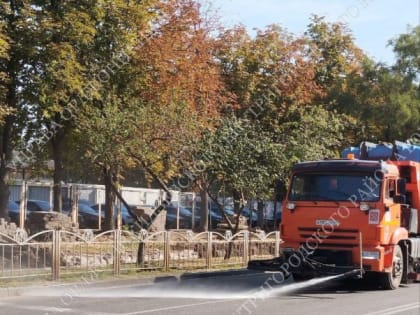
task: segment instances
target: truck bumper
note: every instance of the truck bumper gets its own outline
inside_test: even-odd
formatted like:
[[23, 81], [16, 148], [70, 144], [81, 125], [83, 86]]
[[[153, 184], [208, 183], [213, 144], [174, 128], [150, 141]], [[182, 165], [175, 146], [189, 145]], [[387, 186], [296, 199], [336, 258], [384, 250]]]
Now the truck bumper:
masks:
[[[365, 272], [359, 265], [343, 266], [329, 265], [320, 263], [309, 258], [302, 258], [298, 261], [296, 258], [296, 253], [288, 253], [283, 256], [267, 260], [259, 260], [249, 261], [248, 265], [248, 269], [262, 271], [278, 271], [283, 273], [285, 278], [289, 277], [291, 274], [304, 278], [320, 277], [325, 276], [342, 275], [342, 277], [361, 278]], [[295, 257], [294, 259], [291, 259], [291, 255]]]
[[306, 260], [301, 266], [297, 267], [291, 267], [289, 270], [290, 273], [297, 275], [303, 278], [322, 277], [326, 276], [341, 275], [344, 277], [355, 278], [363, 278], [364, 270], [360, 269], [360, 266], [339, 266], [327, 265], [317, 262]]

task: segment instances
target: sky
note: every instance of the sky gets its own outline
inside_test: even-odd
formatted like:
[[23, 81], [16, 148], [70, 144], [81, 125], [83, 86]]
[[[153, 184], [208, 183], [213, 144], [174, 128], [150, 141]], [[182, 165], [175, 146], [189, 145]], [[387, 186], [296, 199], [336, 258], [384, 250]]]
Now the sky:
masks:
[[415, 26], [420, 24], [420, 0], [209, 0], [218, 11], [222, 24], [228, 27], [241, 23], [247, 27], [250, 32], [255, 28], [261, 29], [270, 24], [278, 24], [295, 34], [302, 34], [309, 23], [310, 14], [325, 16], [328, 22], [346, 22], [353, 33], [356, 44], [377, 62], [384, 62], [390, 65], [394, 63], [395, 57], [391, 47], [387, 47], [388, 41], [402, 33], [406, 33], [408, 25]]

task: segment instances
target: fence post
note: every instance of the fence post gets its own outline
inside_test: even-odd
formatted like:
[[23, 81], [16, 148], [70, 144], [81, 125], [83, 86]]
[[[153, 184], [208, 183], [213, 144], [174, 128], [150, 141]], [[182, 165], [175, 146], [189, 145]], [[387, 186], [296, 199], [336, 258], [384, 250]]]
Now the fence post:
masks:
[[59, 280], [60, 276], [60, 251], [61, 253], [60, 246], [60, 240], [61, 236], [59, 230], [54, 230], [52, 233], [52, 260], [51, 264], [52, 268], [52, 280], [54, 281]]
[[52, 247], [51, 264], [51, 277], [52, 281], [57, 280], [55, 279], [56, 271], [55, 273], [56, 266], [55, 261], [57, 248], [56, 247], [56, 238], [55, 231], [53, 231], [52, 238]]
[[212, 267], [212, 236], [213, 232], [206, 232], [208, 233], [207, 242], [207, 255], [206, 260], [207, 268], [209, 271]]
[[113, 271], [114, 275], [119, 275], [120, 273], [120, 258], [121, 234], [121, 230], [117, 229], [118, 230], [114, 230], [114, 241], [113, 248], [114, 246], [113, 261]]
[[27, 191], [28, 187], [27, 186], [27, 182], [24, 180], [23, 180], [21, 185], [21, 189], [19, 198], [20, 202], [19, 209], [20, 207], [19, 218], [19, 227], [22, 229], [26, 228], [25, 227], [26, 213], [27, 211], [26, 207], [27, 195]]
[[170, 231], [165, 231], [164, 234], [164, 268], [165, 272], [167, 272], [169, 271], [170, 261]]
[[244, 258], [243, 260], [244, 266], [247, 266], [249, 259], [248, 255], [249, 251], [248, 247], [249, 243], [249, 231], [244, 231], [244, 238], [243, 236], [244, 245], [243, 243], [244, 248], [243, 252]]
[[72, 223], [74, 223], [78, 224], [78, 208], [79, 190], [79, 186], [77, 185], [72, 185], [72, 190], [71, 201], [72, 199], [71, 208], [71, 215]]
[[280, 255], [280, 231], [276, 231], [275, 233], [276, 237], [275, 242], [275, 257], [279, 257]]
[[252, 260], [252, 232], [249, 232], [248, 230], [248, 256], [248, 260]]

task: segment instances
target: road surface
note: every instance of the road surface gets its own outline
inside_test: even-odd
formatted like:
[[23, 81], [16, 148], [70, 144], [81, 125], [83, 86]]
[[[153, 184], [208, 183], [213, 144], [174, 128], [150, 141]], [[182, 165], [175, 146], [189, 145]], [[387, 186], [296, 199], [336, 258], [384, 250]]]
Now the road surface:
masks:
[[123, 280], [108, 282], [93, 282], [86, 279], [78, 284], [42, 286], [11, 290], [15, 296], [4, 294], [0, 297], [0, 314], [10, 315], [15, 314], [66, 314], [105, 315], [112, 314], [127, 315], [146, 314], [163, 315], [176, 314], [195, 314], [202, 315], [213, 314], [228, 315], [251, 314], [352, 314], [367, 314], [372, 315], [393, 314], [420, 315], [420, 284], [416, 283], [401, 287], [395, 291], [382, 291], [356, 281], [346, 282], [334, 280], [325, 281], [321, 280], [309, 282], [296, 283], [290, 278], [280, 284], [278, 274], [270, 274], [247, 271], [233, 274], [227, 273], [210, 273], [203, 276], [164, 277], [147, 280]]

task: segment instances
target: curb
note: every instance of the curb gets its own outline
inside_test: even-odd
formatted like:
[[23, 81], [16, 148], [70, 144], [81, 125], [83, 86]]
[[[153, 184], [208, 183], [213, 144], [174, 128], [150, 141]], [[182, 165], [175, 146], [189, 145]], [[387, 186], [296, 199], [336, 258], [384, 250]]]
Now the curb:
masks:
[[227, 276], [233, 276], [242, 275], [250, 273], [250, 270], [244, 269], [237, 269], [235, 270], [219, 271], [199, 272], [191, 272], [180, 275], [179, 280], [199, 279], [200, 278], [220, 277]]

